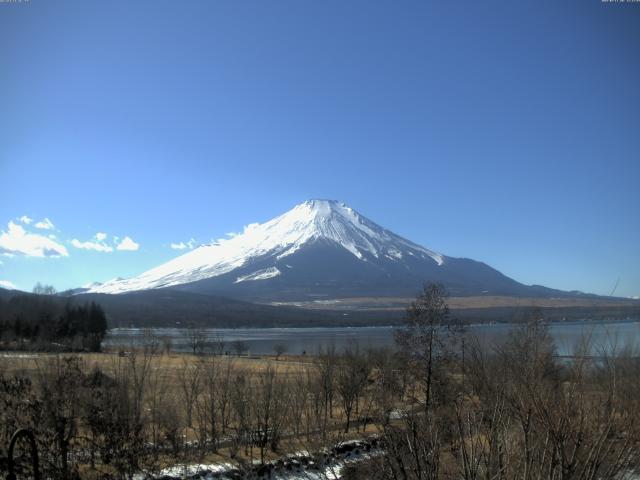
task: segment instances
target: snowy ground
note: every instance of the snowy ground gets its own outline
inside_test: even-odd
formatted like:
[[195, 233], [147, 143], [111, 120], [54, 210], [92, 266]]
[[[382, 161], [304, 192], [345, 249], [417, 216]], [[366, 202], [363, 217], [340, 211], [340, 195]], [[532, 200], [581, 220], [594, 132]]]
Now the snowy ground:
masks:
[[341, 443], [337, 445], [330, 451], [318, 454], [311, 455], [307, 452], [300, 452], [263, 465], [256, 465], [248, 472], [242, 471], [230, 463], [177, 465], [165, 469], [154, 475], [142, 473], [134, 476], [134, 480], [165, 479], [207, 479], [234, 480], [238, 479], [257, 480], [334, 480], [342, 478], [342, 469], [349, 464], [358, 462], [379, 454], [378, 442], [375, 438], [373, 441], [367, 440], [355, 440]]

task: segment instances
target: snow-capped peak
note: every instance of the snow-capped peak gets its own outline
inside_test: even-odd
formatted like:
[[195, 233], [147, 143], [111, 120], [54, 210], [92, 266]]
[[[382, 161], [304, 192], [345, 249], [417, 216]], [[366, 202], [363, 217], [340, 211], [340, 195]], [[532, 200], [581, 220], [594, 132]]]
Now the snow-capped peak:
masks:
[[[377, 225], [343, 203], [332, 200], [316, 200], [305, 201], [287, 212], [265, 223], [248, 225], [242, 233], [209, 245], [201, 246], [160, 266], [131, 279], [110, 281], [102, 285], [91, 288], [90, 292], [115, 293], [178, 285], [226, 274], [259, 258], [272, 257], [275, 262], [296, 252], [305, 245], [315, 241], [332, 242], [342, 247], [361, 260], [384, 257], [390, 260], [399, 261], [406, 255], [425, 258], [429, 257], [440, 266], [444, 262], [444, 256], [408, 241]], [[269, 279], [280, 274], [274, 263], [272, 268], [239, 277], [237, 281]]]

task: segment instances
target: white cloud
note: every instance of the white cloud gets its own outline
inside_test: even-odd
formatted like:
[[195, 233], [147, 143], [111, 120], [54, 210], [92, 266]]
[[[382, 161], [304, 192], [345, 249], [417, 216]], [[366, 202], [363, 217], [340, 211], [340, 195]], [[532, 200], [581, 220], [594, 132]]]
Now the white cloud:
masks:
[[13, 290], [17, 290], [18, 288], [11, 282], [7, 280], [0, 280], [0, 288], [3, 288]]
[[124, 251], [135, 251], [139, 249], [139, 244], [126, 235], [120, 242], [118, 237], [114, 235], [112, 244], [107, 243], [108, 234], [103, 232], [97, 232], [92, 239], [84, 242], [74, 238], [71, 242], [74, 247], [81, 249], [91, 250], [109, 253], [115, 250]]
[[233, 238], [239, 235], [244, 234], [249, 234], [257, 228], [260, 224], [258, 223], [251, 223], [249, 224], [244, 226], [244, 227], [242, 232], [233, 232], [227, 233], [227, 237]]
[[83, 242], [77, 239], [72, 239], [71, 244], [76, 248], [81, 249], [92, 250], [100, 252], [104, 252], [108, 253], [113, 251], [113, 247], [105, 243], [104, 241], [106, 238], [106, 234], [99, 232], [91, 240]]
[[44, 219], [34, 225], [36, 228], [41, 229], [50, 230], [55, 228], [54, 224], [51, 221], [51, 220], [45, 217]]
[[240, 235], [246, 234], [250, 234], [261, 224], [257, 223], [249, 223], [251, 224], [245, 225], [242, 232], [230, 232], [226, 233], [226, 237], [216, 239], [212, 239], [212, 243], [221, 245], [230, 240]]
[[28, 225], [32, 223], [33, 219], [25, 215], [23, 215], [23, 216], [19, 218], [19, 222], [20, 221], [23, 223]]
[[27, 232], [22, 226], [10, 221], [6, 232], [2, 231], [0, 235], [0, 253], [9, 256], [20, 255], [34, 257], [52, 257], [69, 256], [66, 248], [53, 240], [44, 236], [38, 234]]
[[244, 227], [244, 229], [243, 233], [245, 234], [250, 233], [260, 226], [260, 224], [258, 223], [250, 223]]
[[196, 243], [195, 239], [191, 238], [188, 242], [171, 243], [170, 246], [173, 249], [180, 250], [189, 249], [193, 249], [196, 244]]
[[117, 250], [126, 251], [136, 251], [138, 250], [140, 245], [134, 241], [134, 240], [127, 236], [125, 236], [122, 240], [117, 246]]

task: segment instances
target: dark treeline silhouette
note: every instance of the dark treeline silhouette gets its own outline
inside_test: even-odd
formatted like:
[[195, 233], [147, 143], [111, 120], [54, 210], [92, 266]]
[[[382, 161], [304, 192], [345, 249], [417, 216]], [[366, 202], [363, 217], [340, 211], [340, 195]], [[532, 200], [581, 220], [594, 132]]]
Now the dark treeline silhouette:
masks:
[[66, 299], [46, 294], [25, 294], [13, 296], [7, 300], [0, 299], [0, 348], [9, 349], [98, 351], [107, 329], [107, 319], [102, 307], [94, 302], [76, 305], [72, 304]]

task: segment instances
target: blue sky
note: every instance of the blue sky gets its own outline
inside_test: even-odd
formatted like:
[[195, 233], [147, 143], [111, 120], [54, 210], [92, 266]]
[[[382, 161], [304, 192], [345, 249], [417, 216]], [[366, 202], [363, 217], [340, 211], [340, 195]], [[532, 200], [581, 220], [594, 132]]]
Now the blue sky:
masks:
[[[598, 0], [510, 2], [230, 1], [34, 1], [0, 4], [0, 247], [0, 280], [28, 290], [39, 280], [61, 289], [141, 272], [181, 253], [170, 244], [204, 242], [268, 219], [309, 198], [337, 198], [394, 232], [445, 254], [479, 259], [523, 282], [608, 295], [619, 277], [618, 295], [640, 296], [640, 4], [608, 4]], [[47, 218], [55, 228], [35, 228]]]

